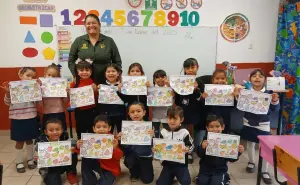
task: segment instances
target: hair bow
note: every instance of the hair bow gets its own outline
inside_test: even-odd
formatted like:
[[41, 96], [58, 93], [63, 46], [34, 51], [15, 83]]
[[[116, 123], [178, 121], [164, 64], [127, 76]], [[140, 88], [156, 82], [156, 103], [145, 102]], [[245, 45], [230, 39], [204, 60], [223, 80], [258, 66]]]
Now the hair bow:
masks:
[[77, 66], [79, 62], [85, 61], [92, 65], [93, 61], [91, 59], [87, 59], [83, 60], [79, 58], [75, 61], [75, 63]]
[[78, 63], [82, 61], [82, 59], [78, 58], [75, 62], [76, 65], [78, 65]]

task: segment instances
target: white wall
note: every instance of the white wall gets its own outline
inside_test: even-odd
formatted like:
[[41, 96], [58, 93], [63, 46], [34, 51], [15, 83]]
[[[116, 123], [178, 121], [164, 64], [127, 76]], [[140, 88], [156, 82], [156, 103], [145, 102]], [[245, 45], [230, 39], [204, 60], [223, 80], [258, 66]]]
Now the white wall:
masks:
[[[200, 15], [200, 24], [197, 26], [219, 26], [228, 15], [235, 13], [241, 13], [247, 16], [250, 22], [250, 31], [247, 37], [242, 41], [235, 43], [231, 43], [224, 40], [219, 33], [218, 44], [217, 63], [221, 63], [224, 61], [229, 61], [234, 63], [269, 62], [273, 62], [275, 55], [276, 32], [279, 0], [203, 0], [203, 5], [198, 11]], [[21, 0], [16, 0], [10, 1], [6, 0], [0, 2], [0, 17], [2, 25], [0, 32], [0, 39], [2, 43], [0, 46], [2, 58], [0, 62], [0, 67], [17, 67], [26, 65], [39, 66], [45, 66], [54, 61], [45, 61], [42, 59], [37, 60], [24, 58], [21, 53], [24, 46], [24, 38], [28, 30], [34, 30], [33, 33], [40, 34], [45, 30], [55, 33], [55, 28], [40, 28], [39, 25], [19, 25], [19, 15], [39, 15], [39, 12], [18, 12], [17, 5], [25, 3]], [[56, 25], [61, 25], [62, 19], [60, 12], [67, 7], [70, 11], [70, 18], [72, 22], [74, 21], [73, 12], [77, 9], [83, 9], [87, 11], [95, 9], [102, 13], [107, 9], [115, 10], [118, 9], [123, 9], [127, 12], [132, 9], [127, 3], [127, 0], [48, 0], [47, 4], [52, 4], [56, 6], [56, 11], [54, 14], [54, 20]], [[194, 11], [188, 4], [187, 11]], [[139, 9], [145, 9], [143, 2]], [[177, 8], [174, 4], [171, 10], [176, 10]], [[252, 49], [249, 49], [249, 45], [252, 45]], [[181, 46], [185, 46], [183, 42]], [[161, 1], [157, 0], [159, 4]]]

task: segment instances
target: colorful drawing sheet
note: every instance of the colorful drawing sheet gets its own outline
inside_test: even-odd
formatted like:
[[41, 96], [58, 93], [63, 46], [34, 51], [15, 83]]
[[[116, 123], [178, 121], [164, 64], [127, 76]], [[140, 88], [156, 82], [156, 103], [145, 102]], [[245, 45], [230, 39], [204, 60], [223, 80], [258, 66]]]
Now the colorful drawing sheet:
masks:
[[83, 141], [83, 144], [80, 149], [80, 155], [85, 158], [107, 159], [111, 159], [112, 158], [113, 150], [113, 144], [112, 144], [114, 137], [113, 135], [107, 134], [99, 135], [101, 134], [95, 134], [83, 133], [82, 132], [81, 137]]
[[208, 135], [207, 139], [208, 143], [206, 150], [206, 155], [216, 156], [219, 157], [228, 158], [237, 159], [238, 155], [238, 149], [240, 142], [240, 136], [234, 135], [222, 134], [209, 132]]
[[75, 88], [71, 88], [70, 91], [70, 103], [72, 108], [74, 108], [86, 106], [95, 104], [94, 93], [92, 86], [85, 86], [83, 87]]
[[20, 81], [13, 81], [9, 83], [10, 90], [11, 102], [13, 104], [29, 102], [40, 101], [42, 100], [42, 96], [41, 89], [39, 85], [36, 81], [37, 80], [24, 80]]
[[104, 85], [101, 84], [99, 91], [99, 94], [98, 103], [105, 104], [118, 104], [123, 105], [124, 103], [117, 94], [118, 87], [114, 86], [110, 86]]
[[42, 90], [42, 96], [45, 97], [67, 97], [67, 91], [66, 93], [67, 84], [67, 80], [63, 78], [38, 78], [41, 80], [42, 84], [41, 88]]
[[155, 159], [170, 161], [172, 161], [180, 163], [185, 163], [185, 154], [183, 151], [183, 150], [185, 146], [183, 142], [178, 141], [174, 140], [170, 140], [158, 139], [154, 138], [153, 140], [154, 156]]
[[173, 102], [172, 88], [164, 87], [150, 87], [152, 88], [148, 88], [147, 103], [148, 106], [170, 106], [174, 103]]
[[195, 76], [191, 76], [186, 75], [182, 76], [171, 76], [170, 79], [170, 85], [175, 91], [176, 92], [181, 95], [188, 95], [193, 94], [194, 88]]
[[123, 85], [121, 89], [121, 93], [127, 95], [147, 95], [147, 86], [146, 88], [147, 77], [145, 76], [122, 76], [122, 85]]
[[285, 89], [285, 78], [283, 77], [267, 77], [267, 84], [266, 89], [269, 90], [280, 91], [284, 91]]
[[71, 150], [71, 141], [59, 141], [57, 142], [44, 142], [38, 143], [38, 168], [46, 167], [50, 167], [63, 166], [71, 165], [72, 161]]
[[228, 106], [233, 106], [234, 104], [234, 98], [232, 94], [234, 89], [233, 86], [229, 85], [219, 85], [209, 84], [205, 84], [205, 92], [206, 92], [208, 96], [205, 99], [205, 105], [209, 105]]
[[148, 135], [148, 130], [152, 129], [152, 122], [134, 121], [122, 121], [122, 131], [123, 135], [121, 138], [121, 144], [130, 145], [151, 145], [152, 138], [149, 133]]
[[243, 89], [242, 89], [239, 96], [238, 100], [237, 107], [239, 110], [256, 114], [267, 114], [268, 112], [271, 100], [271, 95], [265, 93], [254, 91]]

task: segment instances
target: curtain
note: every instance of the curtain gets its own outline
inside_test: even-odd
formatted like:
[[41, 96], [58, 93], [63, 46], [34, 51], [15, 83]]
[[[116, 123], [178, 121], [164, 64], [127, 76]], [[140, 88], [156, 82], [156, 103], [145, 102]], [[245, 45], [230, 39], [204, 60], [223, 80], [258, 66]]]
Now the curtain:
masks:
[[300, 3], [280, 5], [278, 20], [277, 39], [276, 47], [275, 68], [276, 71], [280, 71], [286, 80], [286, 88], [290, 91], [285, 94], [285, 99], [283, 109], [283, 134], [292, 135], [300, 134], [300, 72], [300, 68], [299, 64], [300, 60], [300, 35], [298, 36], [300, 29]]

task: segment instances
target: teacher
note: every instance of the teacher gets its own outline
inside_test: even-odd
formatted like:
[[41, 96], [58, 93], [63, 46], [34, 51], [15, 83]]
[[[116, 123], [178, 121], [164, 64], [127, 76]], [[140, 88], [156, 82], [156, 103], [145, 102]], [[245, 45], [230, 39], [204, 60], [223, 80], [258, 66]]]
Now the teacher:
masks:
[[104, 70], [107, 64], [112, 63], [116, 63], [121, 69], [122, 65], [121, 58], [117, 47], [113, 39], [100, 33], [100, 29], [101, 25], [99, 18], [94, 14], [90, 14], [85, 17], [85, 21], [84, 21], [87, 34], [81, 36], [76, 38], [71, 47], [69, 55], [68, 66], [74, 78], [75, 76], [75, 61], [79, 58], [83, 60], [85, 59], [89, 59], [93, 60], [93, 67], [92, 76], [94, 81], [97, 85], [100, 84], [105, 83], [105, 74]]

